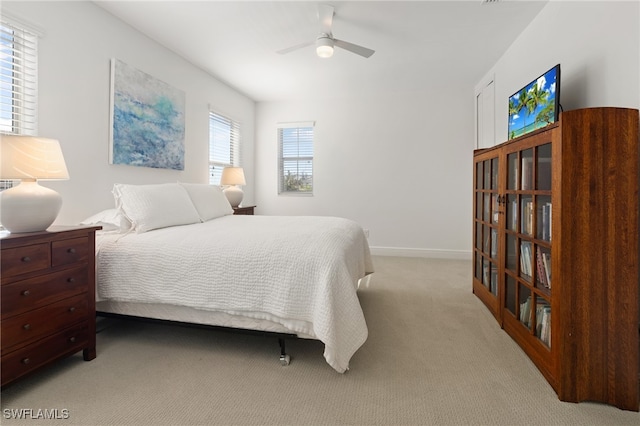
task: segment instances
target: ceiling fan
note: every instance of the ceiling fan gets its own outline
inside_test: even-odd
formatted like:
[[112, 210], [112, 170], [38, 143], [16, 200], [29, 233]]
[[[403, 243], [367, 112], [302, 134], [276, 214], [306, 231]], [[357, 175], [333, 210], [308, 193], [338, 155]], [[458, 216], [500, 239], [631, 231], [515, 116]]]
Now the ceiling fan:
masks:
[[285, 54], [295, 50], [315, 44], [317, 55], [322, 58], [330, 58], [333, 54], [334, 46], [339, 47], [346, 50], [364, 57], [368, 58], [375, 53], [375, 51], [355, 44], [334, 38], [332, 32], [332, 24], [334, 13], [334, 7], [329, 5], [318, 4], [318, 17], [320, 24], [321, 31], [315, 41], [311, 41], [300, 44], [284, 49], [278, 51], [279, 54]]

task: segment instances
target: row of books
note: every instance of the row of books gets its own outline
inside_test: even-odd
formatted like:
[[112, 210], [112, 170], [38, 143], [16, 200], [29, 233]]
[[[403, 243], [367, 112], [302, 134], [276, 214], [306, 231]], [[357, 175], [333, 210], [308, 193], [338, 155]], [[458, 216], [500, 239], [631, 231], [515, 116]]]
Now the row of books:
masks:
[[532, 255], [532, 243], [528, 241], [522, 241], [520, 248], [520, 272], [530, 278], [533, 275], [532, 270], [532, 261], [531, 263]]
[[[552, 202], [546, 202], [538, 205], [539, 213], [539, 220], [537, 225], [538, 229], [538, 237], [546, 241], [551, 241], [552, 221]], [[529, 235], [533, 235], [533, 200], [524, 200], [522, 206], [522, 221], [521, 232]], [[511, 229], [516, 229], [518, 215], [517, 204], [515, 200], [511, 202], [512, 219]]]
[[529, 235], [533, 234], [533, 200], [525, 200], [522, 206], [522, 225], [521, 232]]
[[538, 234], [542, 239], [547, 241], [551, 241], [552, 219], [552, 206], [551, 202], [545, 202], [540, 207], [540, 222], [537, 226], [542, 228], [538, 230]]
[[[535, 264], [536, 272], [536, 281], [546, 288], [551, 290], [551, 254], [548, 252], [541, 249], [538, 245], [536, 248]], [[532, 266], [533, 268], [532, 261], [533, 257], [532, 244], [530, 241], [522, 241], [520, 248], [520, 267], [521, 273], [530, 279], [533, 275]]]
[[[537, 164], [538, 169], [537, 174], [537, 189], [544, 190], [551, 190], [551, 176], [552, 172], [551, 167], [551, 158], [539, 158]], [[533, 184], [533, 158], [529, 157], [522, 157], [522, 167], [521, 184], [520, 188], [523, 190], [529, 190], [534, 189]], [[514, 180], [512, 184], [511, 188], [516, 188], [517, 172], [516, 170], [509, 175], [512, 175]]]
[[[535, 297], [535, 320], [536, 324], [535, 333], [538, 338], [549, 347], [551, 346], [551, 306], [543, 297]], [[526, 300], [526, 301], [520, 304], [520, 320], [526, 327], [531, 327], [533, 320], [533, 312], [534, 310], [531, 295]]]
[[536, 260], [537, 282], [541, 284], [545, 288], [551, 289], [551, 253], [544, 251], [538, 246], [536, 252]]
[[528, 190], [533, 189], [533, 159], [530, 157], [522, 157], [522, 172], [521, 179], [522, 177], [521, 186], [521, 190]]
[[[485, 236], [483, 250], [486, 253], [490, 253], [491, 258], [497, 258], [498, 250], [498, 231], [494, 228], [490, 228], [490, 235], [488, 232]], [[485, 231], [489, 228], [485, 228]]]

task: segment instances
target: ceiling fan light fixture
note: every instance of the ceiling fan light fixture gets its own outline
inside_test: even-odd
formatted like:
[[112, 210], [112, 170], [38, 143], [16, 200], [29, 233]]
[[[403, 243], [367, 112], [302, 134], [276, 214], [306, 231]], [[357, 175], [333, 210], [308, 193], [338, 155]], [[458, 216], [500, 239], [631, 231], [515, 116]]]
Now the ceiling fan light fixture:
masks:
[[316, 44], [316, 51], [317, 55], [321, 58], [329, 58], [333, 55], [334, 47], [334, 40], [326, 36], [322, 36], [317, 39]]

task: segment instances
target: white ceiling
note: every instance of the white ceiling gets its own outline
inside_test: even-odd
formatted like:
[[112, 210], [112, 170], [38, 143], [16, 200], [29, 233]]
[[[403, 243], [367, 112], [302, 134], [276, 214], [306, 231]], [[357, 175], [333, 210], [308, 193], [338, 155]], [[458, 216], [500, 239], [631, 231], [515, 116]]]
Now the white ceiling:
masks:
[[337, 38], [373, 49], [377, 52], [367, 59], [340, 49], [329, 59], [317, 58], [313, 45], [281, 56], [276, 51], [315, 39], [320, 31], [317, 15], [317, 1], [96, 1], [98, 5], [197, 66], [256, 101], [297, 100], [376, 96], [429, 90], [435, 84], [458, 84], [473, 88], [521, 32], [545, 5], [545, 1], [494, 0], [485, 5], [480, 1], [326, 1], [322, 3], [334, 6], [333, 35]]

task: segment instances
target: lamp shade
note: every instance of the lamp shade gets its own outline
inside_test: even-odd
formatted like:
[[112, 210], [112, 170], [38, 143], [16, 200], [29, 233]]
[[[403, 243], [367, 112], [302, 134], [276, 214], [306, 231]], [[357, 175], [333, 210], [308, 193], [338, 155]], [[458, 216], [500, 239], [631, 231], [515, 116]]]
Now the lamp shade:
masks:
[[62, 203], [62, 198], [56, 191], [39, 185], [37, 180], [53, 180], [68, 179], [69, 176], [59, 142], [53, 139], [28, 136], [0, 135], [0, 179], [14, 180], [21, 179], [19, 185], [0, 192], [0, 222], [5, 229], [13, 233], [42, 231], [49, 227], [55, 220], [60, 210]]
[[242, 167], [225, 167], [222, 172], [220, 184], [223, 185], [246, 185], [244, 173]]
[[0, 138], [0, 179], [26, 179], [49, 180], [70, 179], [58, 140], [31, 136], [3, 135]]

